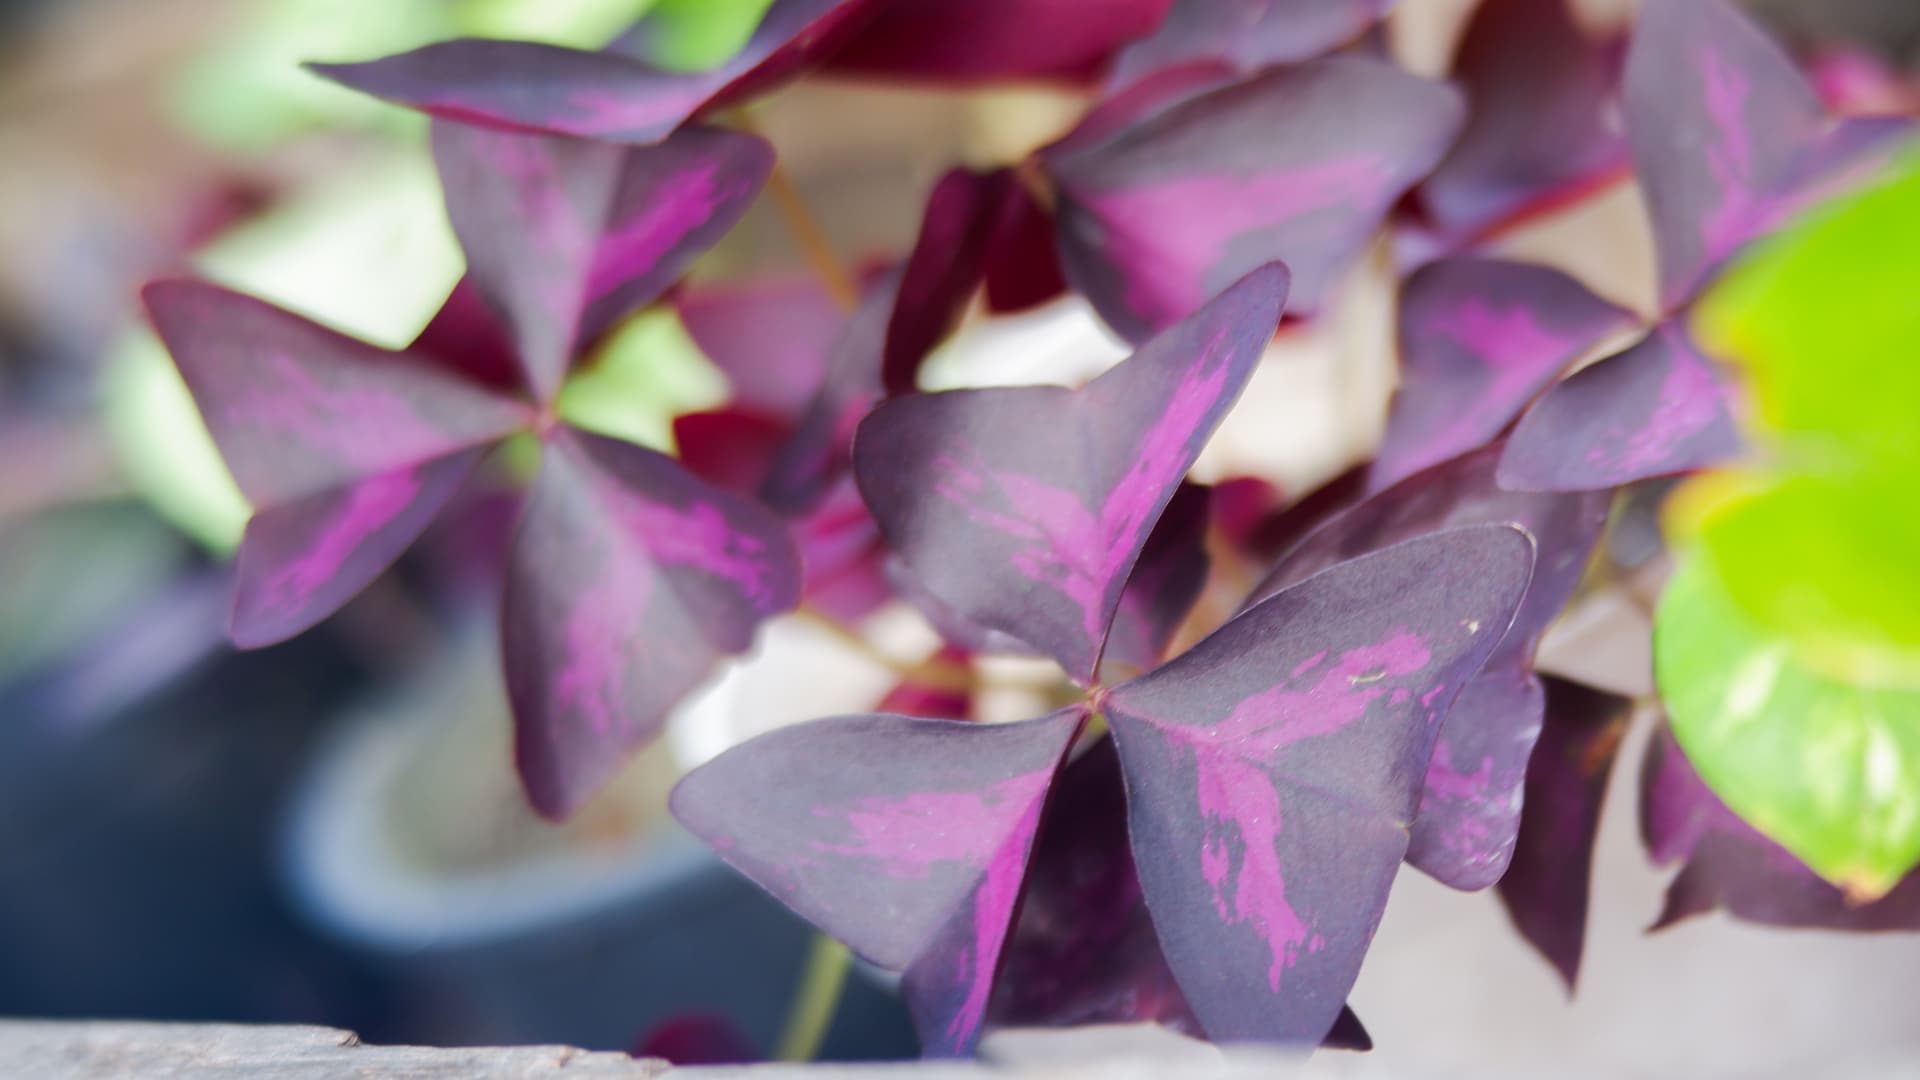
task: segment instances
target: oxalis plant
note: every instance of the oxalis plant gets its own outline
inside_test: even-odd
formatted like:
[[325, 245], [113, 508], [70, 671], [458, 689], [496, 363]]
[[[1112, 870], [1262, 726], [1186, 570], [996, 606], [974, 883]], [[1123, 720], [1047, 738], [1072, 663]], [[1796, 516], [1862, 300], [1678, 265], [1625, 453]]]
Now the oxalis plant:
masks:
[[[929, 1055], [966, 1055], [992, 1026], [1150, 1020], [1221, 1042], [1368, 1045], [1346, 1000], [1403, 863], [1460, 890], [1496, 888], [1519, 930], [1572, 985], [1580, 964], [1592, 847], [1612, 763], [1636, 701], [1534, 670], [1536, 645], [1570, 599], [1623, 573], [1599, 548], [1613, 508], [1770, 452], [1778, 395], [1753, 410], [1736, 368], [1741, 322], [1701, 343], [1692, 313], [1734, 258], [1837, 194], [1873, 186], [1897, 157], [1906, 120], [1834, 116], [1779, 46], [1721, 0], [1648, 0], [1625, 41], [1583, 26], [1560, 0], [1483, 0], [1444, 82], [1414, 76], [1388, 58], [1377, 27], [1391, 0], [979, 0], [761, 0], [706, 9], [741, 31], [717, 64], [684, 71], [664, 58], [701, 9], [675, 4], [598, 52], [501, 40], [456, 40], [369, 62], [312, 65], [331, 80], [433, 115], [431, 146], [468, 274], [416, 343], [390, 352], [236, 293], [188, 280], [151, 284], [145, 303], [254, 512], [238, 556], [234, 640], [264, 646], [321, 622], [398, 558], [505, 442], [539, 446], [502, 582], [502, 636], [518, 767], [533, 808], [556, 819], [577, 809], [765, 619], [800, 606], [849, 630], [890, 599], [917, 607], [947, 643], [881, 711], [785, 727], [726, 752], [680, 782], [672, 811], [723, 858], [868, 962], [897, 973]], [[1712, 908], [1791, 926], [1920, 927], [1906, 873], [1919, 856], [1910, 731], [1879, 726], [1838, 750], [1801, 722], [1756, 785], [1722, 753], [1728, 720], [1793, 709], [1690, 654], [1777, 654], [1737, 631], [1704, 556], [1662, 605], [1661, 695], [1636, 703], [1654, 726], [1641, 817], [1655, 859], [1684, 862], [1662, 923]], [[819, 286], [681, 282], [767, 185], [801, 213], [742, 106], [810, 72], [956, 85], [1039, 79], [1083, 88], [1089, 107], [1072, 130], [1021, 160], [940, 178], [911, 253], [857, 278], [821, 257]], [[1193, 484], [1187, 473], [1278, 335], [1305, 333], [1384, 231], [1399, 269], [1398, 386], [1377, 458], [1318, 493], [1261, 503], [1258, 484]], [[676, 422], [677, 455], [575, 428], [564, 391], [575, 364], [626, 315], [669, 302], [733, 385], [730, 405]], [[1079, 293], [1134, 353], [1087, 385], [916, 392], [922, 363], [982, 297], [990, 314], [1023, 309]], [[1629, 311], [1560, 271], [1487, 254], [1517, 226], [1627, 178], [1638, 179], [1659, 254], [1657, 309]], [[1009, 652], [1053, 661], [1053, 712], [1014, 723], [968, 721], [973, 659]], [[1874, 807], [1780, 812], [1793, 741], [1862, 760]], [[1843, 672], [1882, 719], [1919, 720], [1899, 650], [1892, 662]]]

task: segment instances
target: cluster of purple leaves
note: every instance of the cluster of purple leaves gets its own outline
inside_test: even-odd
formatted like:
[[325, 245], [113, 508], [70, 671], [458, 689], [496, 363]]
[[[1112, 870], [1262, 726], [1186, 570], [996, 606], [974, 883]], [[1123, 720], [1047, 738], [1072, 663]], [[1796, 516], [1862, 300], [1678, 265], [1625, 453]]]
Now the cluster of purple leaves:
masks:
[[[507, 41], [453, 41], [366, 63], [314, 65], [331, 79], [435, 115], [433, 148], [469, 275], [412, 348], [381, 350], [251, 299], [192, 281], [152, 285], [147, 305], [256, 513], [239, 556], [235, 640], [264, 645], [322, 620], [398, 558], [499, 441], [530, 431], [542, 452], [504, 569], [503, 640], [519, 767], [534, 806], [561, 817], [584, 801], [722, 657], [747, 649], [761, 620], [799, 605], [850, 622], [897, 595], [921, 608], [949, 641], [940, 663], [1013, 650], [1056, 660], [1076, 703], [1022, 723], [969, 724], [965, 692], [908, 682], [871, 714], [828, 718], [756, 739], [692, 773], [674, 793], [675, 814], [731, 863], [869, 961], [898, 972], [929, 1054], [967, 1054], [989, 1025], [1148, 1019], [1218, 1040], [1365, 1045], [1346, 999], [1403, 861], [1458, 889], [1497, 887], [1517, 926], [1572, 983], [1580, 961], [1592, 840], [1629, 702], [1533, 671], [1537, 641], [1580, 584], [1619, 489], [1718, 462], [1739, 450], [1726, 381], [1686, 336], [1684, 309], [1719, 265], [1794, 210], [1883, 159], [1903, 123], [1831, 120], [1788, 57], [1720, 0], [1651, 0], [1627, 42], [1590, 34], [1559, 0], [1483, 0], [1446, 83], [1413, 76], [1387, 59], [1376, 27], [1391, 0], [776, 0], [743, 50], [713, 71], [672, 72], [652, 64], [646, 23], [599, 52]], [[702, 121], [813, 71], [920, 81], [1056, 80], [1086, 87], [1095, 102], [1074, 129], [1022, 162], [940, 178], [911, 252], [867, 276], [854, 311], [800, 280], [680, 286], [689, 264], [737, 220], [773, 168], [766, 143]], [[1399, 314], [1402, 378], [1378, 460], [1340, 485], [1243, 529], [1242, 489], [1189, 484], [1186, 474], [1284, 322], [1312, 319], [1385, 226], [1410, 265]], [[1657, 859], [1687, 859], [1663, 922], [1718, 905], [1767, 922], [1898, 925], [1898, 892], [1869, 917], [1846, 908], [1717, 805], [1667, 743], [1656, 743], [1646, 821]], [[567, 427], [554, 405], [569, 370], [625, 315], [666, 299], [735, 388], [726, 407], [676, 421], [677, 458]], [[1501, 231], [1624, 176], [1644, 188], [1660, 252], [1661, 312], [1636, 345], [1564, 378], [1567, 368], [1638, 319], [1558, 271], [1475, 254]], [[981, 294], [989, 311], [1015, 311], [1076, 291], [1137, 351], [1089, 385], [914, 393], [920, 366]], [[1275, 549], [1237, 613], [1173, 656], [1209, 580], [1208, 541], [1226, 530]]]

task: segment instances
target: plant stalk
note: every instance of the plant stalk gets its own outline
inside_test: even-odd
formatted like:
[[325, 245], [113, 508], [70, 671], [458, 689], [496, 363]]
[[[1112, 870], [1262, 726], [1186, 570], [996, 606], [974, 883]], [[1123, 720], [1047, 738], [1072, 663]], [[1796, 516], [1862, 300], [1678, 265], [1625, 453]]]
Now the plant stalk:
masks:
[[813, 938], [807, 962], [786, 1023], [776, 1046], [775, 1059], [786, 1062], [807, 1062], [817, 1058], [838, 1007], [851, 964], [851, 953], [843, 944], [817, 932]]

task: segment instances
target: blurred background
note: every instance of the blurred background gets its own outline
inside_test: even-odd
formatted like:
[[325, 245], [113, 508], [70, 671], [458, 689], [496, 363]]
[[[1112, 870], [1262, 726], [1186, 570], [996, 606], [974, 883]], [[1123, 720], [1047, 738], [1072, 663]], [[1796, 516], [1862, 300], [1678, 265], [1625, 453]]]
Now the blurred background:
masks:
[[[462, 271], [414, 117], [305, 76], [298, 60], [365, 58], [464, 33], [597, 44], [635, 15], [640, 0], [0, 0], [0, 1015], [302, 1022], [351, 1027], [370, 1041], [451, 1044], [558, 1042], [624, 1050], [686, 1013], [722, 1015], [762, 1049], [777, 1036], [809, 945], [806, 929], [663, 825], [662, 793], [675, 772], [739, 731], [873, 703], [889, 674], [791, 627], [774, 626], [762, 654], [719, 680], [609, 794], [564, 829], [539, 824], [522, 808], [510, 769], [484, 568], [512, 508], [479, 499], [432, 532], [414, 558], [320, 628], [278, 648], [238, 654], [225, 645], [226, 561], [246, 513], [162, 352], [134, 317], [139, 283], [190, 268], [385, 344], [401, 344], [421, 328]], [[1815, 1059], [1847, 1043], [1920, 1052], [1920, 942], [1759, 930], [1713, 918], [1648, 938], [1661, 883], [1636, 848], [1623, 773], [1604, 834], [1582, 999], [1566, 1005], [1552, 974], [1507, 931], [1498, 904], [1405, 875], [1354, 1001], [1385, 1052], [1429, 1062], [1551, 1068], [1567, 1058], [1723, 1069]], [[1064, 129], [1082, 106], [1073, 92], [1027, 87], [966, 94], [806, 82], [760, 107], [758, 118], [843, 260], [898, 255], [911, 241], [928, 186], [951, 163], [1006, 162]], [[1393, 376], [1382, 280], [1346, 317], [1265, 373], [1253, 396], [1295, 419], [1230, 428], [1209, 466], [1216, 476], [1256, 470], [1302, 492], [1368, 453]], [[712, 404], [714, 372], [670, 316], [641, 318], [598, 358], [606, 404], [640, 435], [661, 438], [671, 415]], [[1625, 299], [1651, 295], [1650, 257], [1631, 193], [1509, 244], [1570, 266], [1604, 293]], [[957, 381], [993, 381], [992, 356], [1048, 354], [1065, 370], [1096, 369], [1119, 355], [1084, 311], [1070, 305], [964, 332], [937, 364]], [[1906, 0], [1753, 3], [1800, 49], [1856, 48], [1899, 70], [1920, 46], [1920, 6]], [[902, 1010], [880, 980], [858, 976], [824, 1048], [828, 1057], [900, 1057], [915, 1052]], [[805, 271], [784, 223], [761, 206], [697, 272], [712, 277]], [[1402, 0], [1394, 44], [1412, 66], [1443, 71], [1464, 0]], [[1562, 646], [1624, 689], [1645, 683], [1644, 624], [1613, 610], [1613, 635]], [[1583, 3], [1594, 19], [1621, 19], [1631, 3]]]

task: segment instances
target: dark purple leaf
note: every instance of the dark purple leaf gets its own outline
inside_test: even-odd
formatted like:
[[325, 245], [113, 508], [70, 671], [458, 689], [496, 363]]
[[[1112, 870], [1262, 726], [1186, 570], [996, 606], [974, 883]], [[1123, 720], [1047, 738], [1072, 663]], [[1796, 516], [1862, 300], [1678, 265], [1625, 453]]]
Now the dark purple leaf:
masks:
[[988, 310], [998, 313], [1022, 311], [1042, 304], [1068, 291], [1054, 241], [1052, 215], [1023, 183], [1011, 185], [1002, 204], [998, 221], [994, 223], [995, 236], [988, 250], [985, 268], [986, 303]]
[[1684, 859], [1681, 871], [1670, 884], [1655, 930], [1719, 908], [1740, 919], [1768, 925], [1860, 931], [1920, 930], [1920, 874], [1911, 874], [1880, 900], [1859, 905], [1729, 810], [1701, 781], [1664, 724], [1649, 745], [1642, 772], [1641, 825], [1643, 837], [1654, 862], [1664, 865]]
[[1507, 526], [1479, 526], [1421, 538], [1332, 568], [1251, 608], [1177, 660], [1096, 700], [1115, 733], [1127, 780], [1130, 836], [1141, 881], [1162, 945], [1187, 1000], [1215, 1041], [1318, 1042], [1333, 1028], [1375, 929], [1408, 841], [1441, 715], [1505, 632], [1526, 588], [1533, 547], [1524, 534]]
[[1461, 123], [1463, 107], [1458, 93], [1378, 60], [1341, 55], [1273, 71], [1192, 98], [1101, 137], [1073, 136], [1041, 153], [1058, 189], [1058, 244], [1067, 277], [1122, 336], [1136, 341], [1195, 310], [1209, 297], [1256, 266], [1284, 260], [1294, 275], [1295, 314], [1310, 314], [1320, 306], [1339, 273], [1357, 256], [1400, 195], [1439, 161]]
[[1456, 889], [1486, 889], [1502, 876], [1513, 853], [1528, 765], [1541, 726], [1542, 690], [1530, 667], [1539, 637], [1572, 595], [1607, 521], [1610, 493], [1525, 494], [1502, 491], [1493, 480], [1502, 447], [1495, 445], [1424, 471], [1329, 520], [1286, 555], [1254, 593], [1256, 601], [1341, 561], [1445, 528], [1508, 522], [1525, 529], [1535, 542], [1536, 560], [1525, 598], [1498, 648], [1448, 709], [1432, 757], [1408, 855], [1412, 864]]
[[661, 70], [638, 58], [648, 47], [645, 26], [607, 51], [586, 51], [533, 42], [469, 39], [439, 42], [405, 53], [359, 63], [309, 63], [309, 70], [357, 90], [451, 120], [514, 130], [568, 135], [640, 144], [659, 142], [696, 115], [762, 92], [794, 76], [840, 46], [874, 10], [868, 0], [775, 0], [752, 37], [732, 59], [710, 71], [686, 73]]
[[939, 720], [966, 720], [971, 718], [973, 702], [972, 688], [946, 678], [946, 674], [955, 671], [967, 671], [972, 658], [966, 650], [946, 644], [938, 650], [921, 669], [909, 674], [896, 684], [876, 706], [876, 712]]
[[1018, 918], [1007, 945], [1002, 975], [991, 1000], [990, 1016], [993, 1026], [1066, 1026], [1105, 1023], [1153, 1022], [1196, 1038], [1204, 1035], [1164, 959], [1142, 894], [1128, 841], [1126, 794], [1111, 738], [1097, 742], [1063, 769], [1039, 832]]
[[1544, 266], [1480, 258], [1453, 258], [1431, 263], [1413, 274], [1402, 290], [1398, 326], [1401, 382], [1369, 481], [1376, 491], [1430, 466], [1483, 446], [1496, 437], [1548, 384], [1604, 336], [1632, 325], [1633, 313], [1599, 299], [1572, 277]]
[[913, 392], [919, 367], [932, 349], [953, 331], [985, 276], [987, 260], [1002, 210], [1016, 186], [1011, 171], [1002, 169], [981, 173], [957, 167], [944, 175], [931, 192], [916, 242], [906, 264], [887, 329], [882, 384], [889, 395]]
[[1645, 191], [1658, 251], [1663, 305], [1674, 308], [1694, 294], [1702, 279], [1762, 227], [1777, 189], [1794, 167], [1795, 158], [1819, 137], [1826, 120], [1820, 100], [1789, 58], [1765, 33], [1723, 0], [1651, 0], [1638, 16], [1627, 63], [1624, 89], [1628, 130], [1636, 170]]
[[895, 596], [886, 573], [889, 554], [876, 522], [868, 511], [851, 476], [843, 473], [805, 515], [792, 523], [805, 569], [804, 600], [811, 609], [848, 625], [868, 615]]
[[889, 76], [921, 82], [966, 83], [1035, 78], [1080, 79], [1092, 76], [1117, 48], [1154, 30], [1174, 0], [972, 0], [957, 4], [949, 0], [879, 0], [877, 17], [829, 61], [829, 69], [867, 75]]
[[1387, 12], [1395, 0], [1176, 0], [1155, 34], [1125, 49], [1116, 60], [1110, 82], [1114, 86], [1126, 86], [1147, 75], [1173, 68], [1205, 65], [1244, 74], [1321, 55], [1360, 36]]
[[1547, 391], [1516, 424], [1499, 469], [1499, 484], [1518, 491], [1569, 491], [1609, 489], [1638, 480], [1676, 474], [1726, 461], [1741, 450], [1740, 438], [1730, 410], [1729, 385], [1714, 363], [1695, 349], [1683, 330], [1667, 323], [1625, 351], [1586, 367]]
[[1085, 708], [1076, 706], [1037, 720], [1006, 724], [977, 724], [876, 714], [831, 718], [775, 731], [728, 751], [683, 779], [671, 796], [674, 815], [729, 862], [811, 922], [881, 967], [907, 971], [906, 993], [928, 1055], [967, 1054], [978, 1037], [1047, 794], [1063, 756], [1084, 721]]
[[830, 355], [846, 324], [846, 315], [813, 278], [796, 278], [697, 285], [679, 291], [674, 301], [687, 332], [702, 351], [729, 378], [731, 407], [774, 420], [794, 421], [803, 413], [825, 380]]
[[944, 642], [973, 654], [988, 656], [1036, 657], [1040, 655], [1032, 646], [1004, 632], [985, 627], [971, 621], [948, 604], [925, 589], [907, 566], [896, 555], [886, 562], [884, 572], [892, 592], [919, 612], [938, 633]]
[[427, 325], [408, 347], [408, 352], [442, 364], [451, 371], [496, 390], [515, 394], [523, 390], [523, 380], [513, 341], [471, 278], [463, 276]]
[[826, 377], [799, 418], [787, 443], [776, 456], [759, 496], [783, 514], [800, 515], [814, 507], [846, 472], [852, 460], [852, 437], [861, 419], [882, 396], [882, 373], [886, 337], [902, 276], [894, 270], [880, 276], [867, 285], [858, 308], [846, 320], [828, 359]]
[[1619, 40], [1589, 35], [1576, 21], [1565, 0], [1483, 0], [1466, 30], [1454, 62], [1454, 74], [1470, 105], [1466, 126], [1452, 152], [1420, 187], [1420, 199], [1428, 217], [1449, 237], [1480, 235], [1529, 211], [1618, 174], [1626, 164], [1627, 153], [1616, 110], [1621, 54]]
[[743, 214], [772, 169], [774, 151], [758, 137], [716, 129], [688, 129], [655, 146], [635, 148], [563, 137], [511, 133], [443, 121], [434, 125], [432, 143], [453, 227], [467, 255], [469, 276], [514, 335], [528, 384], [540, 401], [551, 400], [575, 355], [621, 317], [654, 300]]
[[516, 756], [530, 801], [541, 814], [560, 819], [575, 809], [623, 764], [627, 754], [653, 736], [672, 705], [706, 678], [719, 658], [746, 650], [763, 618], [795, 606], [801, 589], [797, 554], [783, 524], [756, 504], [708, 485], [663, 455], [628, 443], [564, 429], [552, 433], [510, 557], [503, 614], [506, 679], [516, 719]]
[[675, 454], [686, 468], [709, 483], [740, 494], [753, 495], [765, 481], [775, 456], [791, 436], [789, 424], [745, 410], [730, 408], [700, 413], [684, 414], [673, 419]]
[[1588, 910], [1594, 845], [1614, 758], [1631, 712], [1631, 700], [1552, 677], [1545, 677], [1545, 726], [1528, 768], [1524, 812], [1512, 861], [1497, 890], [1518, 931], [1560, 972], [1570, 992], [1574, 989], [1582, 957]]
[[1091, 683], [1122, 591], [1152, 527], [1212, 431], [1246, 384], [1277, 324], [1286, 292], [1285, 268], [1272, 265], [1249, 275], [1190, 318], [1143, 345], [1133, 356], [1079, 391], [1055, 387], [996, 388], [907, 396], [882, 404], [861, 424], [855, 446], [856, 476], [888, 542], [928, 590], [971, 622], [1015, 636], [1056, 658], [1078, 682]]
[[1212, 488], [1184, 482], [1175, 492], [1150, 533], [1125, 588], [1111, 628], [1105, 652], [1105, 662], [1133, 667], [1135, 673], [1158, 665], [1204, 589], [1211, 564], [1206, 545], [1211, 516]]
[[237, 558], [235, 595], [229, 635], [238, 647], [253, 648], [285, 641], [326, 619], [380, 575], [420, 536], [487, 450], [474, 448], [261, 509], [249, 520]]
[[142, 293], [150, 319], [174, 359], [240, 489], [257, 508], [275, 507], [323, 494], [489, 443], [531, 421], [524, 405], [495, 394], [416, 357], [368, 345], [256, 299], [209, 284], [182, 280], [151, 283]]

